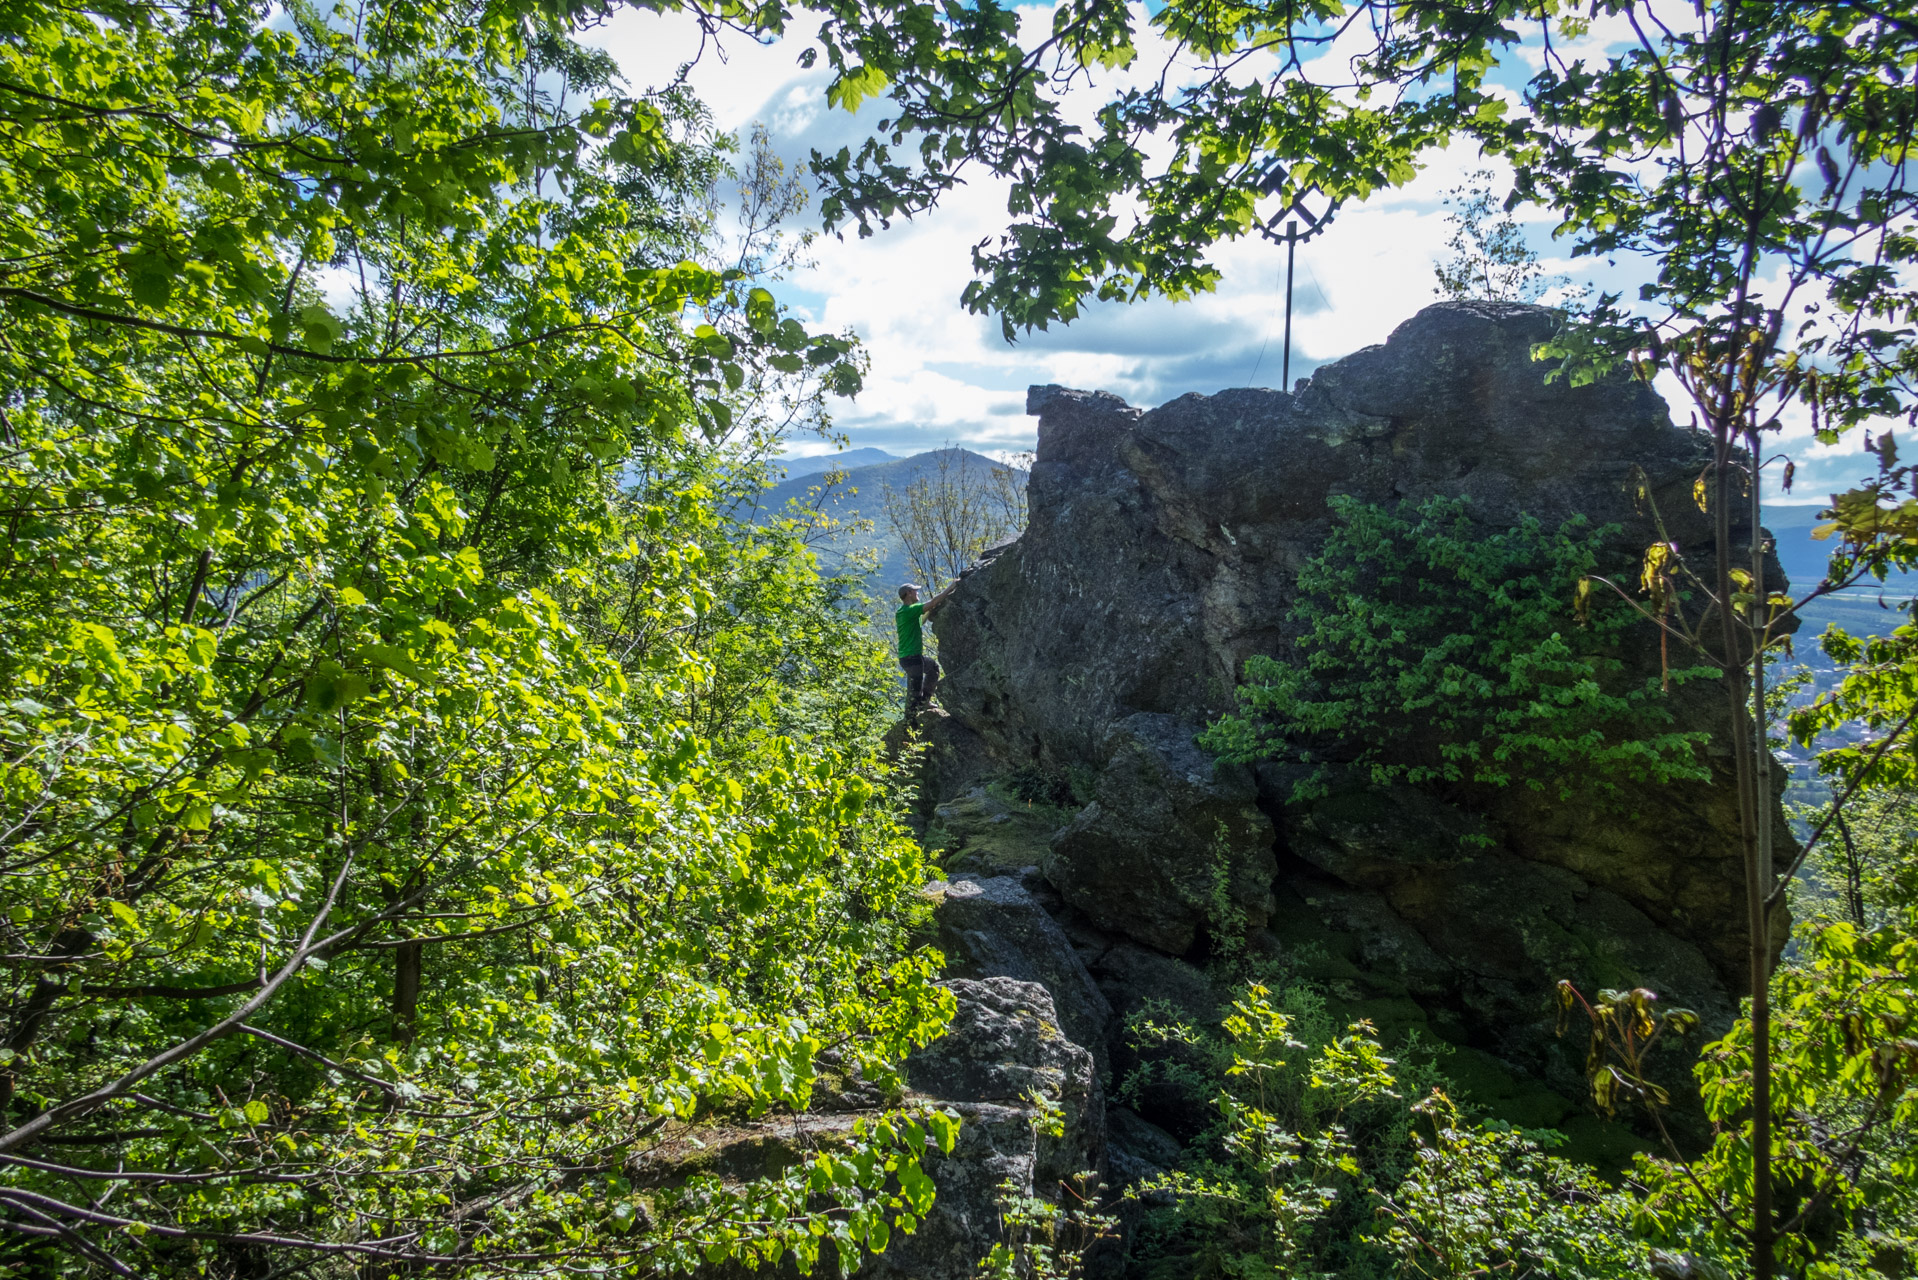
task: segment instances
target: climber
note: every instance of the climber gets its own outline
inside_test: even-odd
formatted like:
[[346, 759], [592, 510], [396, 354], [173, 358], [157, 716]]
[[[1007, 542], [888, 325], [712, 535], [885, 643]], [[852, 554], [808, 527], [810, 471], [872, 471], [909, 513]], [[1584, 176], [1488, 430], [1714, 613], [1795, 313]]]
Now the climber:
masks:
[[895, 613], [898, 642], [899, 664], [905, 673], [908, 699], [908, 714], [929, 702], [938, 680], [940, 669], [936, 659], [924, 653], [921, 619], [938, 608], [950, 597], [958, 585], [956, 581], [923, 604], [917, 603], [922, 586], [914, 583], [902, 584], [897, 591], [902, 603]]

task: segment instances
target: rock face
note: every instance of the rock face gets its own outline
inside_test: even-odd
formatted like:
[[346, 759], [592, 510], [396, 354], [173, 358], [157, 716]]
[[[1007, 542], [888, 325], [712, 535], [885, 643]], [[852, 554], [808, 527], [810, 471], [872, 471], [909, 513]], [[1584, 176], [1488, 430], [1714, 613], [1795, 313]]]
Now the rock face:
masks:
[[928, 893], [935, 898], [940, 944], [947, 961], [946, 973], [952, 977], [981, 979], [1003, 977], [1040, 985], [1046, 992], [1062, 1034], [1103, 1062], [1106, 1036], [1112, 1015], [1111, 1007], [1058, 924], [1018, 879], [1002, 876], [962, 878], [932, 886]]
[[[940, 731], [998, 772], [1054, 778], [1080, 807], [1036, 861], [1066, 906], [1068, 933], [1102, 984], [1100, 955], [1133, 942], [1169, 955], [1201, 954], [1229, 929], [1304, 963], [1353, 1007], [1504, 1059], [1577, 1093], [1577, 1066], [1551, 1047], [1549, 1002], [1558, 977], [1597, 987], [1646, 983], [1722, 1023], [1743, 976], [1741, 873], [1728, 761], [1716, 760], [1717, 779], [1633, 796], [1632, 811], [1600, 815], [1519, 789], [1465, 806], [1435, 794], [1357, 792], [1294, 807], [1281, 772], [1218, 766], [1191, 744], [1197, 729], [1228, 708], [1247, 657], [1284, 653], [1298, 570], [1326, 539], [1334, 494], [1382, 504], [1464, 495], [1487, 528], [1506, 529], [1527, 513], [1551, 528], [1575, 514], [1619, 529], [1610, 546], [1621, 571], [1658, 535], [1637, 494], [1641, 473], [1671, 536], [1691, 558], [1712, 555], [1712, 530], [1689, 496], [1707, 456], [1703, 438], [1675, 425], [1651, 389], [1622, 379], [1581, 387], [1550, 381], [1529, 350], [1553, 331], [1550, 312], [1516, 304], [1448, 303], [1426, 309], [1377, 346], [1320, 369], [1291, 393], [1253, 389], [1184, 397], [1144, 413], [1107, 394], [1036, 386], [1027, 403], [1040, 420], [1027, 532], [970, 572], [936, 622], [951, 721]], [[1718, 729], [1725, 713], [1717, 687], [1680, 687], [1669, 703], [1681, 727]], [[1645, 627], [1626, 662], [1656, 671], [1657, 635]], [[934, 799], [949, 799], [973, 780], [948, 764]]]
[[[859, 1274], [881, 1280], [970, 1280], [1000, 1234], [1001, 1186], [1010, 1182], [1014, 1194], [1058, 1199], [1060, 1184], [1103, 1165], [1105, 1143], [1104, 1106], [1091, 1054], [1064, 1035], [1045, 987], [995, 976], [984, 980], [954, 979], [948, 983], [958, 1002], [949, 1033], [908, 1059], [907, 1074], [913, 1091], [939, 1101], [963, 1119], [958, 1139], [950, 1155], [928, 1159], [927, 1170], [938, 1189], [933, 1209], [912, 1236], [897, 1237], [886, 1253], [870, 1258]], [[1043, 1120], [1035, 1098], [1054, 1111], [1058, 1132]]]
[[1275, 836], [1271, 820], [1257, 808], [1257, 793], [1251, 771], [1209, 759], [1192, 742], [1193, 727], [1176, 716], [1140, 711], [1114, 724], [1099, 745], [1103, 764], [1092, 800], [1053, 841], [1041, 869], [1065, 900], [1101, 927], [1122, 932], [1172, 954], [1188, 951], [1202, 925], [1242, 931], [1265, 924], [1272, 908], [1271, 886], [1277, 869], [1271, 850]]

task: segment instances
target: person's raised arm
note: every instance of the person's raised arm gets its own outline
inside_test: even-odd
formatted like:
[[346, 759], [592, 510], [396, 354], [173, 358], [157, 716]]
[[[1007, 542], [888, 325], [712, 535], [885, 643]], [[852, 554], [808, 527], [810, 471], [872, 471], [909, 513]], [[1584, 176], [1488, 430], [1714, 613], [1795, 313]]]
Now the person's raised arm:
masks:
[[944, 589], [935, 595], [927, 602], [924, 612], [929, 615], [943, 604], [956, 590], [960, 582], [956, 580]]

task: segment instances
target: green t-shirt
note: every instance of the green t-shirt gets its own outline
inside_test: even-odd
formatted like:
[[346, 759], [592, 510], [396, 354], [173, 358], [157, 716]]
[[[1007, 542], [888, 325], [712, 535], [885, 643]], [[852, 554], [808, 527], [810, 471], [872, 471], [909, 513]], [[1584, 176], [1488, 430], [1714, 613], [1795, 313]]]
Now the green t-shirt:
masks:
[[898, 655], [901, 659], [922, 656], [923, 644], [921, 619], [926, 607], [923, 603], [904, 604], [894, 613], [898, 637]]

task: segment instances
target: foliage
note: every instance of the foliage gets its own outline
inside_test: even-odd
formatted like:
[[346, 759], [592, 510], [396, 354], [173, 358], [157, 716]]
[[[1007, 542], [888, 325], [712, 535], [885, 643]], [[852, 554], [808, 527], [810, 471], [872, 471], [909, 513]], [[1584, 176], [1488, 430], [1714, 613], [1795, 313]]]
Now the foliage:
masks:
[[1661, 1112], [1670, 1104], [1669, 1092], [1651, 1079], [1649, 1063], [1661, 1044], [1682, 1038], [1698, 1026], [1698, 1015], [1689, 1009], [1659, 1009], [1659, 996], [1647, 988], [1602, 990], [1590, 1002], [1568, 980], [1558, 983], [1559, 1035], [1564, 1035], [1569, 1014], [1576, 1008], [1584, 1013], [1591, 1027], [1585, 1068], [1597, 1110], [1608, 1117], [1635, 1103], [1645, 1106], [1662, 1127]]
[[[1114, 1235], [1119, 1218], [1101, 1210], [1096, 1190], [1099, 1179], [1096, 1170], [1087, 1170], [1060, 1184], [1060, 1202], [1023, 1193], [1011, 1178], [1002, 1183], [997, 1194], [1001, 1237], [979, 1262], [978, 1274], [986, 1280], [1075, 1280], [1084, 1274], [1089, 1250]], [[1036, 1107], [1032, 1121], [1035, 1132], [1057, 1137], [1063, 1134], [1063, 1121], [1057, 1107], [1035, 1092], [1027, 1098]]]
[[1368, 1190], [1379, 1176], [1394, 1181], [1409, 1144], [1409, 1122], [1396, 1100], [1394, 1072], [1367, 1023], [1339, 1029], [1326, 1017], [1322, 1003], [1298, 987], [1277, 996], [1265, 986], [1250, 984], [1220, 1026], [1223, 1035], [1154, 1017], [1136, 1018], [1130, 1032], [1142, 1058], [1120, 1091], [1134, 1105], [1146, 1091], [1162, 1094], [1168, 1084], [1191, 1093], [1210, 1088], [1216, 1124], [1196, 1139], [1180, 1169], [1137, 1183], [1126, 1197], [1155, 1206], [1142, 1231], [1167, 1252], [1194, 1251], [1191, 1274], [1207, 1276], [1303, 1275], [1362, 1246], [1354, 1238], [1369, 1215]]
[[1539, 301], [1549, 289], [1565, 283], [1564, 277], [1547, 278], [1539, 264], [1539, 256], [1525, 241], [1523, 229], [1496, 197], [1492, 184], [1496, 176], [1491, 169], [1477, 169], [1467, 174], [1468, 184], [1453, 188], [1446, 196], [1452, 233], [1446, 244], [1451, 258], [1434, 266], [1439, 296], [1456, 300]]
[[[1913, 1012], [1918, 1006], [1918, 939], [1889, 929], [1861, 931], [1844, 922], [1818, 927], [1803, 940], [1804, 962], [1782, 968], [1774, 979], [1770, 1101], [1778, 1205], [1774, 1246], [1781, 1265], [1794, 1275], [1821, 1278], [1871, 1275], [1889, 1259], [1918, 1245], [1918, 1041], [1911, 1036]], [[1640, 1158], [1633, 1178], [1641, 1187], [1633, 1213], [1633, 1230], [1649, 1242], [1731, 1262], [1750, 1251], [1753, 1231], [1753, 1024], [1748, 1016], [1703, 1051], [1695, 1070], [1716, 1138], [1699, 1157]], [[1593, 1066], [1596, 1078], [1618, 1077], [1654, 1115], [1663, 1104], [1654, 1087], [1631, 1087], [1636, 1073], [1624, 1058], [1604, 1054]], [[1651, 1023], [1660, 1016], [1653, 1000], [1640, 1000], [1630, 1015]]]
[[1026, 520], [1026, 471], [1016, 465], [981, 467], [973, 463], [968, 452], [950, 447], [934, 452], [932, 470], [909, 481], [902, 490], [887, 484], [883, 494], [885, 522], [904, 549], [913, 578], [931, 588], [957, 579], [986, 548], [1023, 532]]
[[1910, 750], [1912, 724], [1918, 720], [1918, 703], [1912, 681], [1918, 654], [1918, 625], [1907, 623], [1884, 635], [1856, 639], [1835, 626], [1820, 639], [1823, 650], [1846, 672], [1836, 688], [1794, 709], [1786, 721], [1792, 737], [1807, 746], [1841, 725], [1857, 724], [1868, 732], [1863, 742], [1832, 747], [1817, 753], [1818, 772], [1842, 791], [1910, 792], [1918, 783], [1918, 761]]
[[[690, 451], [677, 473], [653, 477], [619, 495], [616, 510], [642, 553], [636, 558], [606, 557], [583, 566], [565, 595], [583, 627], [634, 671], [655, 660], [661, 646], [681, 645], [703, 664], [676, 707], [692, 729], [728, 761], [748, 762], [767, 736], [810, 741], [826, 749], [870, 750], [895, 707], [888, 695], [893, 672], [887, 649], [867, 639], [865, 600], [850, 577], [821, 578], [811, 548], [820, 530], [816, 520], [748, 520], [765, 468], [744, 465], [737, 451]], [[649, 598], [658, 585], [651, 566], [661, 558], [685, 557], [706, 594], [697, 610], [685, 616], [656, 615]], [[675, 493], [673, 519], [649, 515], [647, 492]]]
[[1382, 1202], [1389, 1223], [1380, 1240], [1401, 1257], [1401, 1275], [1443, 1280], [1512, 1275], [1582, 1280], [1647, 1274], [1651, 1251], [1628, 1233], [1630, 1201], [1580, 1166], [1545, 1154], [1534, 1138], [1505, 1126], [1468, 1124], [1446, 1092], [1435, 1089], [1411, 1109], [1430, 1125], [1431, 1136], [1418, 1132], [1418, 1156], [1411, 1172]]
[[[1132, 1199], [1173, 1202], [1152, 1212], [1143, 1229], [1170, 1249], [1197, 1249], [1187, 1263], [1193, 1276], [1430, 1276], [1545, 1275], [1592, 1278], [1644, 1273], [1650, 1247], [1630, 1234], [1633, 1198], [1539, 1148], [1557, 1135], [1523, 1133], [1502, 1125], [1468, 1123], [1427, 1066], [1404, 1067], [1385, 1056], [1368, 1023], [1334, 1029], [1319, 1002], [1299, 987], [1285, 991], [1278, 1008], [1267, 989], [1253, 984], [1224, 1021], [1221, 1042], [1189, 1028], [1154, 1023], [1142, 1027], [1148, 1038], [1177, 1039], [1218, 1058], [1217, 1129], [1194, 1144], [1201, 1153], [1179, 1171], [1139, 1183], [1127, 1193]], [[1425, 1096], [1408, 1106], [1400, 1094], [1408, 1086]]]
[[0, 627], [0, 866], [5, 1037], [0, 1053], [0, 1257], [41, 1273], [260, 1274], [311, 1267], [677, 1271], [704, 1261], [851, 1258], [922, 1217], [932, 1195], [920, 1155], [953, 1140], [949, 1116], [883, 1116], [763, 1179], [729, 1182], [676, 1165], [703, 1125], [807, 1107], [821, 1053], [883, 1085], [905, 1050], [937, 1033], [949, 1002], [907, 935], [922, 856], [896, 822], [867, 680], [877, 655], [844, 626], [792, 528], [747, 536], [715, 509], [771, 433], [860, 378], [848, 340], [808, 333], [750, 276], [698, 261], [712, 232], [701, 202], [728, 166], [696, 103], [625, 96], [605, 59], [569, 44], [560, 6], [370, 2], [351, 7], [16, 6], [0, 33], [0, 234], [10, 266], [0, 294]]
[[[1088, 300], [1187, 296], [1216, 284], [1211, 245], [1249, 234], [1310, 191], [1352, 201], [1410, 180], [1430, 152], [1472, 143], [1512, 165], [1519, 195], [1555, 211], [1580, 253], [1639, 253], [1664, 264], [1645, 299], [1694, 319], [1743, 295], [1741, 255], [1788, 253], [1840, 303], [1817, 322], [1836, 337], [1854, 307], [1893, 318], [1906, 296], [1896, 271], [1915, 249], [1896, 228], [1910, 209], [1904, 150], [1910, 139], [1908, 26], [1899, 12], [1849, 0], [1810, 4], [1709, 3], [1676, 21], [1650, 4], [1621, 0], [1598, 9], [1494, 0], [1444, 6], [1302, 0], [1264, 7], [1184, 0], [1147, 12], [1112, 3], [1058, 4], [1046, 33], [1026, 41], [1010, 6], [970, 6], [912, 22], [893, 0], [832, 4], [818, 40], [836, 76], [828, 97], [847, 106], [882, 91], [892, 99], [885, 127], [861, 147], [814, 160], [831, 185], [824, 211], [867, 229], [932, 205], [977, 166], [1009, 180], [1007, 233], [973, 250], [980, 279], [966, 293], [972, 307], [1001, 314], [1008, 330], [1073, 319]], [[1089, 118], [1062, 98], [1099, 68], [1133, 68]], [[1835, 343], [1876, 365], [1866, 324]], [[1147, 39], [1164, 42], [1165, 74], [1146, 64]], [[1619, 52], [1580, 57], [1596, 34]], [[1755, 213], [1758, 236], [1749, 249], [1741, 207]]]
[[[1844, 674], [1824, 695], [1779, 706], [1775, 718], [1792, 737], [1807, 745], [1831, 734], [1841, 741], [1816, 755], [1817, 780], [1805, 790], [1826, 793], [1822, 803], [1795, 806], [1797, 819], [1820, 827], [1820, 838], [1809, 842], [1804, 863], [1811, 873], [1793, 884], [1793, 909], [1800, 918], [1846, 919], [1857, 928], [1890, 927], [1908, 934], [1918, 933], [1918, 818], [1909, 750], [1912, 706], [1907, 667], [1918, 639], [1918, 629], [1906, 623], [1886, 635], [1856, 638], [1833, 626], [1820, 639], [1820, 646]], [[1847, 797], [1841, 806], [1830, 806], [1833, 791]], [[1799, 668], [1800, 686], [1811, 678], [1808, 668]], [[1789, 682], [1774, 682], [1774, 695]]]
[[1576, 519], [1549, 535], [1529, 516], [1507, 532], [1484, 532], [1464, 499], [1431, 498], [1412, 515], [1338, 496], [1331, 499], [1335, 525], [1324, 547], [1300, 570], [1298, 599], [1287, 619], [1300, 632], [1295, 663], [1257, 655], [1248, 661], [1239, 712], [1219, 720], [1200, 741], [1233, 760], [1277, 758], [1312, 766], [1292, 792], [1295, 800], [1322, 794], [1342, 764], [1377, 786], [1400, 782], [1506, 786], [1515, 783], [1568, 798], [1580, 792], [1616, 793], [1622, 783], [1702, 778], [1707, 772], [1697, 753], [1703, 734], [1673, 731], [1657, 678], [1633, 677], [1614, 653], [1631, 615], [1624, 609], [1595, 611], [1584, 629], [1567, 626], [1573, 587], [1596, 565], [1607, 531], [1589, 531]]
[[1902, 789], [1873, 789], [1863, 792], [1833, 824], [1837, 839], [1828, 836], [1813, 853], [1809, 864], [1816, 870], [1816, 886], [1825, 893], [1808, 892], [1794, 899], [1794, 911], [1810, 911], [1814, 917], [1845, 919], [1859, 929], [1890, 927], [1908, 935], [1918, 935], [1918, 806], [1910, 792]]
[[[1661, 599], [1653, 612], [1666, 634], [1720, 673], [1741, 836], [1754, 1063], [1752, 1274], [1776, 1274], [1769, 1060], [1773, 922], [1801, 860], [1775, 847], [1773, 763], [1765, 741], [1766, 659], [1805, 600], [1775, 601], [1762, 541], [1737, 532], [1763, 526], [1760, 468], [1781, 462], [1770, 435], [1804, 412], [1821, 444], [1918, 408], [1913, 174], [1918, 46], [1907, 7], [1855, 0], [1803, 3], [1703, 0], [1687, 9], [1628, 0], [1586, 6], [1497, 0], [1441, 5], [1297, 0], [1266, 6], [1183, 0], [1148, 9], [1092, 0], [1056, 5], [1049, 31], [994, 3], [927, 12], [886, 0], [840, 0], [818, 36], [835, 76], [827, 97], [850, 107], [883, 90], [893, 101], [883, 128], [858, 151], [817, 158], [828, 220], [871, 225], [930, 206], [977, 165], [1007, 181], [1010, 224], [1001, 238], [976, 245], [968, 305], [999, 314], [1006, 334], [1075, 318], [1087, 301], [1188, 296], [1217, 282], [1211, 247], [1269, 226], [1309, 194], [1349, 201], [1410, 180], [1429, 153], [1472, 142], [1513, 168], [1515, 198], [1553, 211], [1575, 254], [1641, 257], [1650, 277], [1631, 301], [1610, 294], [1538, 351], [1577, 383], [1620, 369], [1674, 376], [1711, 451], [1698, 488], [1714, 525], [1688, 613]], [[1880, 475], [1834, 497], [1830, 529], [1841, 548], [1811, 598], [1918, 554], [1918, 508], [1885, 435], [1876, 438]], [[1125, 72], [1091, 113], [1063, 100], [1099, 68]], [[1856, 788], [1836, 795], [1812, 831], [1816, 845]], [[1906, 723], [1881, 739], [1880, 762], [1909, 746]], [[1682, 576], [1650, 563], [1645, 583], [1662, 591]], [[1142, 48], [1164, 49], [1163, 67], [1138, 67]], [[1676, 559], [1680, 550], [1662, 536], [1652, 556]]]
[[1098, 1212], [1095, 1199], [1086, 1190], [1098, 1181], [1090, 1170], [1074, 1186], [1062, 1185], [1062, 1192], [1074, 1198], [1063, 1205], [1021, 1193], [1010, 1179], [998, 1189], [1002, 1237], [979, 1263], [979, 1274], [989, 1280], [1075, 1280], [1084, 1273], [1086, 1253], [1096, 1242], [1110, 1235], [1118, 1223], [1114, 1215]]

